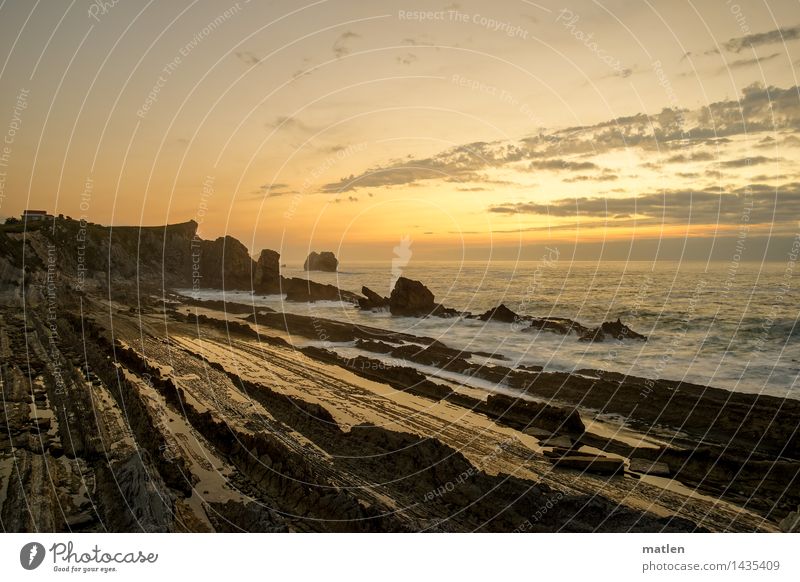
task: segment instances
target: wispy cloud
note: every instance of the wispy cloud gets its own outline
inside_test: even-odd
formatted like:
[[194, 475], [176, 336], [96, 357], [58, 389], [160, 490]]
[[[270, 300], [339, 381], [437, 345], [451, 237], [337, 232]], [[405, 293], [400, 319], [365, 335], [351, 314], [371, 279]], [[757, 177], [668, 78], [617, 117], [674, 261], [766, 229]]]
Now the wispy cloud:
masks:
[[272, 129], [296, 130], [305, 131], [309, 131], [312, 129], [297, 117], [281, 116], [277, 116], [274, 120], [270, 121], [265, 124], [266, 127]]
[[398, 56], [395, 59], [397, 63], [405, 65], [409, 65], [417, 61], [418, 57], [412, 53], [406, 53], [406, 54]]
[[762, 156], [755, 156], [751, 157], [722, 161], [720, 165], [725, 168], [740, 168], [780, 161], [780, 158], [773, 158]]
[[238, 59], [244, 63], [249, 66], [254, 66], [260, 64], [261, 60], [256, 54], [250, 51], [244, 51], [240, 52], [236, 51], [235, 55]]
[[732, 38], [723, 45], [727, 50], [737, 53], [748, 47], [756, 47], [791, 41], [800, 38], [800, 24], [789, 27], [775, 29], [767, 32], [752, 34], [740, 37]]
[[744, 207], [749, 209], [749, 219], [751, 223], [764, 223], [776, 221], [796, 222], [796, 217], [800, 215], [800, 183], [793, 182], [776, 187], [758, 183], [722, 192], [715, 188], [700, 190], [671, 190], [631, 197], [614, 198], [598, 197], [583, 197], [558, 199], [548, 203], [529, 202], [496, 204], [487, 208], [490, 213], [511, 215], [522, 214], [556, 217], [586, 217], [616, 220], [637, 216], [642, 217], [638, 223], [683, 223], [706, 224], [723, 223], [736, 224], [741, 222]]
[[581, 171], [598, 169], [597, 165], [591, 162], [578, 162], [562, 159], [548, 159], [544, 160], [538, 160], [532, 161], [529, 165], [530, 170], [575, 171]]
[[292, 189], [290, 185], [285, 183], [270, 183], [268, 184], [264, 184], [250, 194], [252, 194], [254, 198], [267, 198], [284, 196], [297, 193]]
[[[733, 69], [737, 69], [749, 67], [758, 64], [768, 61], [772, 60], [780, 56], [780, 53], [773, 53], [766, 56], [761, 57], [757, 56], [752, 58], [740, 59], [734, 61], [728, 64], [728, 68]], [[722, 70], [725, 70], [724, 66]]]

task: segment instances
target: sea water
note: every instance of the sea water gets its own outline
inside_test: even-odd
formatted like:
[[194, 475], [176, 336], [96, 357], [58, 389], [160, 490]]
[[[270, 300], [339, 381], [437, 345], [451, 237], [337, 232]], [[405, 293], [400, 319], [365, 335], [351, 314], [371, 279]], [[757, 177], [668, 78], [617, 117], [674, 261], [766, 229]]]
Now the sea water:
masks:
[[[618, 318], [636, 332], [646, 335], [649, 341], [580, 342], [574, 334], [563, 336], [548, 331], [522, 332], [519, 325], [460, 318], [417, 318], [393, 317], [386, 313], [362, 312], [343, 302], [291, 303], [280, 297], [204, 290], [192, 295], [205, 299], [225, 299], [288, 312], [433, 337], [456, 349], [497, 353], [509, 358], [511, 365], [539, 365], [554, 372], [599, 369], [643, 377], [685, 381], [737, 391], [800, 398], [800, 335], [797, 275], [787, 263], [751, 263], [581, 262], [543, 261], [494, 261], [487, 263], [411, 262], [400, 269], [386, 262], [340, 265], [340, 273], [303, 272], [299, 266], [284, 267], [281, 272], [288, 277], [305, 277], [358, 293], [363, 285], [387, 297], [394, 279], [400, 275], [423, 282], [434, 294], [437, 303], [477, 315], [502, 303], [519, 315], [570, 318], [590, 328]], [[320, 326], [319, 345], [325, 343], [324, 326]], [[308, 340], [296, 337], [298, 345]]]

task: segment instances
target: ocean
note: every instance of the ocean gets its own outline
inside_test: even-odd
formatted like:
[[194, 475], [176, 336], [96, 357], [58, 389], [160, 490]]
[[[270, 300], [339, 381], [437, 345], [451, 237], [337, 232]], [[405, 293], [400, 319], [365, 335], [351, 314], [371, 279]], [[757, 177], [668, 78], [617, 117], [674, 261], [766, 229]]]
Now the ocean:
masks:
[[[406, 265], [378, 262], [341, 265], [338, 273], [313, 272], [307, 275], [313, 280], [357, 292], [364, 285], [388, 297], [394, 277], [400, 275], [423, 282], [445, 306], [478, 314], [502, 303], [520, 315], [570, 318], [590, 327], [617, 319], [650, 338], [645, 342], [631, 340], [596, 343], [580, 342], [575, 335], [562, 336], [547, 331], [526, 333], [511, 324], [464, 319], [390, 317], [388, 313], [362, 312], [340, 301], [303, 304], [284, 302], [281, 296], [253, 296], [249, 293], [206, 290], [189, 294], [202, 299], [219, 299], [267, 306], [277, 310], [434, 337], [451, 347], [472, 351], [498, 352], [511, 360], [512, 365], [541, 365], [547, 370], [575, 372], [581, 369], [599, 369], [643, 377], [686, 381], [731, 390], [800, 399], [800, 338], [798, 289], [793, 285], [794, 263], [606, 262], [577, 262], [546, 255], [537, 261], [462, 262], [410, 261]], [[284, 276], [306, 277], [299, 264], [281, 268]], [[308, 342], [296, 337], [298, 345], [323, 345], [326, 341]]]

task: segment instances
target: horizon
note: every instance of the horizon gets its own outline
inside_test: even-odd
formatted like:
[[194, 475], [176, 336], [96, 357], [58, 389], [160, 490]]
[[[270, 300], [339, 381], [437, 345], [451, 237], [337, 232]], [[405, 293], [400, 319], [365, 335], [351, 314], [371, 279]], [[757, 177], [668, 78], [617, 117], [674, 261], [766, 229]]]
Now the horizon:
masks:
[[[583, 1], [568, 9], [554, 3], [461, 3], [435, 9], [383, 1], [365, 6], [327, 2], [296, 10], [286, 3], [268, 7], [237, 1], [224, 8], [209, 2], [160, 6], [158, 12], [126, 3], [56, 14], [11, 1], [0, 26], [7, 44], [21, 31], [0, 73], [8, 87], [0, 107], [11, 115], [4, 154], [0, 214], [13, 217], [26, 208], [49, 208], [54, 214], [85, 215], [102, 224], [165, 224], [195, 218], [204, 237], [235, 236], [250, 248], [274, 248], [299, 257], [305, 248], [361, 247], [350, 254], [380, 260], [404, 235], [413, 237], [419, 255], [458, 258], [459, 249], [484, 256], [489, 245], [507, 255], [548, 244], [576, 245], [582, 255], [623, 261], [631, 251], [640, 260], [725, 260], [741, 235], [757, 246], [748, 260], [780, 260], [791, 247], [800, 213], [800, 93], [794, 68], [800, 55], [800, 18], [792, 1], [774, 2], [768, 11], [749, 11], [708, 1], [691, 5], [697, 20], [622, 0], [603, 6]], [[651, 247], [654, 240], [669, 247], [665, 258]], [[647, 46], [632, 30], [648, 30]]]

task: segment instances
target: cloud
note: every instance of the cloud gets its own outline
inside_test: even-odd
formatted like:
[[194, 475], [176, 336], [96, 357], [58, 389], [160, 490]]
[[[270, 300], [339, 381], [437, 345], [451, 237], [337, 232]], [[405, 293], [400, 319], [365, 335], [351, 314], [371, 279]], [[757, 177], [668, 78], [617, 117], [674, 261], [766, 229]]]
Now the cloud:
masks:
[[261, 60], [259, 57], [252, 52], [248, 51], [244, 51], [242, 52], [235, 52], [235, 56], [244, 63], [249, 66], [254, 66], [260, 64]]
[[360, 35], [351, 31], [345, 31], [335, 41], [332, 48], [334, 54], [338, 59], [350, 53], [350, 49], [348, 45], [349, 41], [354, 39], [361, 38]]
[[254, 198], [263, 198], [278, 197], [286, 195], [295, 194], [295, 190], [291, 189], [290, 185], [285, 183], [268, 183], [260, 186], [256, 191], [252, 192]]
[[407, 54], [396, 57], [395, 59], [397, 63], [405, 65], [409, 65], [418, 60], [417, 56], [411, 53], [407, 53]]
[[580, 175], [569, 178], [565, 178], [563, 181], [569, 183], [591, 181], [603, 182], [604, 181], [614, 181], [618, 179], [618, 176], [608, 171], [604, 171], [601, 175]]
[[[798, 87], [783, 88], [753, 84], [743, 88], [740, 99], [719, 101], [697, 109], [665, 109], [651, 116], [643, 113], [612, 119], [592, 125], [576, 126], [549, 132], [543, 132], [514, 141], [473, 142], [445, 150], [426, 158], [409, 158], [373, 166], [360, 173], [323, 186], [323, 191], [332, 192], [367, 187], [414, 185], [423, 180], [437, 179], [450, 182], [485, 181], [486, 170], [510, 168], [518, 171], [522, 161], [531, 169], [559, 170], [566, 159], [568, 164], [593, 163], [568, 160], [570, 156], [594, 156], [617, 150], [639, 149], [648, 154], [671, 151], [667, 163], [710, 161], [717, 158], [712, 150], [738, 136], [750, 136], [762, 132], [791, 134], [800, 131], [800, 101]], [[570, 171], [583, 171], [575, 166], [564, 168]]]
[[690, 51], [685, 52], [683, 56], [679, 60], [679, 62], [690, 59], [690, 58], [700, 56], [707, 56], [719, 54], [720, 52], [718, 48], [715, 47], [702, 52], [700, 54]]
[[723, 45], [729, 51], [737, 53], [746, 48], [782, 43], [800, 38], [800, 24], [785, 28], [780, 28], [762, 33], [751, 34], [741, 37], [732, 38]]
[[790, 178], [790, 176], [786, 174], [775, 174], [773, 175], [762, 174], [755, 176], [751, 179], [756, 182], [766, 182], [772, 180], [786, 180]]
[[800, 215], [800, 182], [791, 182], [777, 188], [760, 183], [720, 192], [718, 187], [696, 191], [686, 190], [674, 190], [620, 198], [586, 197], [558, 199], [548, 203], [525, 202], [521, 203], [502, 203], [488, 207], [490, 213], [510, 215], [525, 214], [555, 217], [586, 217], [613, 220], [636, 216], [644, 217], [635, 222], [639, 224], [657, 223], [734, 224], [741, 223], [743, 214], [749, 208], [748, 223], [770, 223], [776, 221], [796, 222], [796, 217]]
[[266, 127], [272, 129], [294, 130], [305, 131], [311, 131], [311, 128], [299, 119], [295, 117], [279, 116], [273, 120], [265, 124]]
[[416, 46], [433, 47], [437, 45], [430, 36], [426, 34], [422, 34], [417, 37], [407, 37], [401, 40], [401, 44], [411, 46]]
[[758, 64], [777, 58], [781, 53], [773, 53], [763, 57], [756, 57], [744, 59], [739, 59], [732, 62], [728, 64], [727, 68], [724, 67], [720, 70], [724, 71], [728, 68], [732, 69], [736, 69], [748, 67], [753, 65]]
[[669, 157], [663, 162], [668, 163], [685, 163], [699, 161], [707, 161], [714, 160], [715, 156], [709, 152], [700, 151], [687, 154], [677, 154]]
[[562, 159], [547, 159], [545, 160], [534, 160], [529, 165], [530, 169], [549, 170], [560, 171], [558, 170], [578, 171], [598, 169], [597, 165], [591, 162], [574, 162]]
[[754, 156], [750, 157], [737, 159], [724, 161], [720, 163], [721, 166], [727, 168], [737, 168], [748, 167], [754, 165], [758, 165], [767, 163], [780, 161], [780, 158], [771, 158], [763, 156]]

